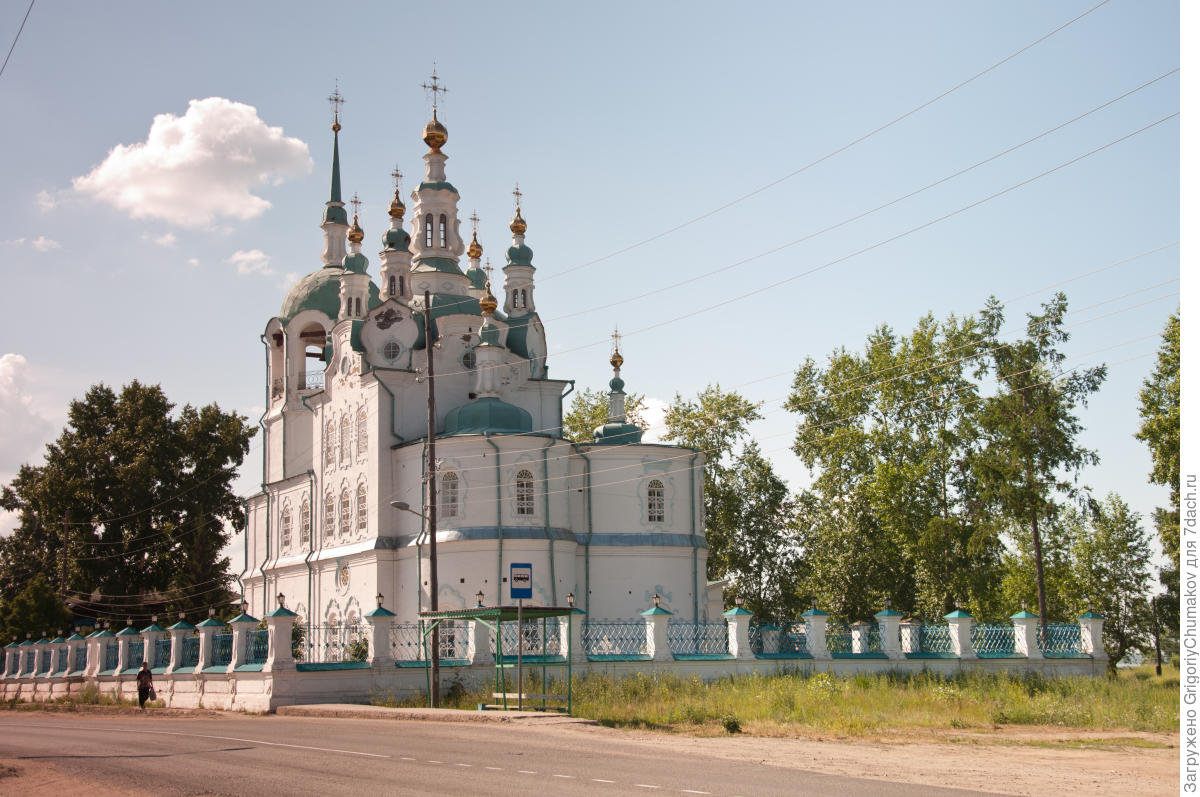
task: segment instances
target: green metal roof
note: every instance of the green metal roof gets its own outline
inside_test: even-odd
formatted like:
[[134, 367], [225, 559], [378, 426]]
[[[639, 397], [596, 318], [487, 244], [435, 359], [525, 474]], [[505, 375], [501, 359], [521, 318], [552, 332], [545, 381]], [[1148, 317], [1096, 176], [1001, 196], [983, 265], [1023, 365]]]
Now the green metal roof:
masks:
[[611, 422], [598, 427], [593, 433], [593, 445], [616, 445], [637, 444], [641, 442], [643, 431], [640, 427], [627, 423], [619, 423]]
[[226, 624], [212, 617], [210, 617], [196, 625], [197, 628], [208, 627], [225, 627]]
[[184, 620], [181, 620], [171, 626], [166, 630], [195, 630], [195, 626], [192, 625]]
[[139, 633], [132, 625], [128, 625], [119, 631], [118, 631], [116, 635], [121, 636], [137, 635]]
[[945, 615], [944, 614], [944, 619], [967, 618], [972, 618], [972, 615], [961, 609], [957, 609]]
[[277, 608], [277, 609], [266, 615], [266, 617], [297, 617], [298, 614], [281, 606]]
[[142, 629], [140, 633], [144, 634], [149, 633], [158, 633], [163, 632], [167, 630], [160, 626], [156, 623], [152, 623], [152, 624]]
[[431, 190], [447, 190], [452, 192], [458, 194], [457, 190], [452, 184], [447, 181], [427, 181], [419, 184], [417, 189], [418, 191]]
[[516, 265], [532, 267], [532, 258], [533, 254], [531, 248], [523, 244], [508, 247], [506, 254], [508, 265]]
[[1011, 619], [1027, 619], [1032, 618], [1037, 619], [1039, 616], [1026, 610], [1023, 610], [1019, 612], [1011, 615]]
[[412, 266], [413, 273], [417, 273], [434, 271], [440, 273], [463, 275], [457, 259], [449, 257], [433, 256], [420, 256], [414, 259]]
[[[327, 266], [305, 276], [290, 289], [281, 307], [279, 317], [285, 324], [302, 311], [311, 309], [320, 311], [331, 320], [336, 320], [339, 314], [340, 298], [340, 278], [343, 268]], [[368, 309], [372, 309], [380, 304], [379, 289], [372, 280], [368, 290]]]
[[527, 411], [492, 396], [478, 399], [450, 410], [445, 417], [445, 435], [497, 433], [514, 434], [532, 432], [532, 415]]
[[657, 606], [640, 613], [644, 616], [669, 615], [674, 614], [668, 610], [664, 609], [659, 606]]
[[723, 613], [724, 616], [731, 616], [752, 615], [753, 613], [741, 607], [736, 607]]
[[236, 623], [258, 623], [259, 620], [243, 612], [228, 622], [231, 624]]
[[377, 607], [377, 608], [365, 614], [366, 617], [394, 617], [396, 614], [382, 607]]

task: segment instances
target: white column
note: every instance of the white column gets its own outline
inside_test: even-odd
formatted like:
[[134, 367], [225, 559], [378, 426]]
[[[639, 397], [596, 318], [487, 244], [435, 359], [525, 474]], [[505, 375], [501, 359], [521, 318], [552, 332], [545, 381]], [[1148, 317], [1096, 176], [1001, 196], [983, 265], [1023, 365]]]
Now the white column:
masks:
[[581, 609], [572, 609], [571, 615], [559, 617], [559, 625], [561, 638], [560, 643], [564, 657], [570, 655], [572, 663], [587, 662], [587, 656], [583, 641], [583, 629], [587, 614]]
[[641, 613], [645, 617], [648, 651], [654, 661], [672, 661], [673, 657], [669, 649], [667, 634], [667, 624], [672, 612], [657, 606]]
[[[67, 672], [73, 672], [74, 668], [76, 652], [80, 647], [86, 647], [86, 639], [68, 639], [66, 655], [67, 656], [66, 665]], [[85, 659], [85, 670], [86, 668], [86, 657]]]
[[1037, 630], [1039, 623], [1039, 616], [1024, 609], [1010, 617], [1014, 628], [1014, 653], [1019, 656], [1023, 655], [1032, 660], [1044, 659], [1041, 650], [1037, 643]]
[[472, 664], [491, 664], [491, 629], [481, 621], [471, 621], [468, 632], [468, 657]]
[[750, 645], [748, 630], [752, 613], [739, 606], [727, 611], [723, 615], [726, 619], [728, 635], [729, 652], [736, 660], [754, 660], [754, 654]]
[[947, 621], [952, 648], [956, 655], [961, 659], [973, 659], [977, 658], [971, 639], [971, 633], [974, 623], [973, 616], [961, 609], [957, 609], [944, 616]]
[[883, 651], [889, 659], [906, 659], [901, 647], [899, 627], [902, 616], [901, 612], [888, 608], [875, 614], [875, 618], [878, 624], [882, 647]]
[[813, 659], [822, 660], [827, 660], [831, 658], [827, 647], [826, 634], [828, 619], [828, 614], [814, 607], [802, 614], [806, 628], [806, 639], [809, 653]]
[[171, 674], [182, 670], [184, 639], [194, 630], [194, 626], [181, 620], [168, 629], [171, 641], [171, 654], [166, 673]]
[[263, 667], [263, 672], [295, 669], [295, 661], [292, 655], [291, 637], [293, 625], [297, 614], [281, 606], [264, 618], [268, 625], [268, 651], [267, 660]]
[[1090, 609], [1078, 618], [1081, 629], [1081, 653], [1090, 654], [1095, 660], [1107, 661], [1108, 657], [1103, 644], [1103, 633], [1104, 617], [1096, 613]]
[[380, 605], [374, 610], [364, 615], [372, 628], [368, 640], [368, 660], [372, 667], [390, 666], [394, 663], [390, 648], [390, 635], [392, 623], [396, 615]]
[[243, 613], [229, 622], [232, 629], [232, 643], [231, 660], [226, 672], [231, 673], [244, 664], [246, 659], [245, 651], [249, 631], [258, 623], [257, 619], [243, 612]]

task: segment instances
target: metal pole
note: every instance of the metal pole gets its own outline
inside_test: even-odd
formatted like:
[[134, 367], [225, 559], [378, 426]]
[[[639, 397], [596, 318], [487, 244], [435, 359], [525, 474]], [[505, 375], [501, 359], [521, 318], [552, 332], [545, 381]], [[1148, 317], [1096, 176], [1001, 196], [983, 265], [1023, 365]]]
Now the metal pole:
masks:
[[523, 634], [523, 599], [517, 599], [517, 624], [517, 691], [518, 711], [523, 710], [523, 689], [522, 668]]
[[1153, 620], [1154, 637], [1155, 641], [1156, 664], [1155, 671], [1157, 676], [1162, 676], [1162, 659], [1160, 641], [1160, 630], [1157, 606], [1159, 596], [1153, 596], [1151, 600], [1151, 605]]
[[[425, 344], [427, 355], [426, 379], [427, 383], [427, 488], [426, 492], [427, 504], [425, 514], [429, 522], [430, 596], [430, 611], [438, 612], [438, 578], [436, 541], [437, 525], [437, 498], [435, 440], [436, 419], [434, 381], [434, 370], [432, 309], [430, 293], [427, 289], [424, 293], [425, 313]], [[440, 660], [439, 627], [436, 621], [430, 633], [431, 646], [430, 707], [440, 707]]]

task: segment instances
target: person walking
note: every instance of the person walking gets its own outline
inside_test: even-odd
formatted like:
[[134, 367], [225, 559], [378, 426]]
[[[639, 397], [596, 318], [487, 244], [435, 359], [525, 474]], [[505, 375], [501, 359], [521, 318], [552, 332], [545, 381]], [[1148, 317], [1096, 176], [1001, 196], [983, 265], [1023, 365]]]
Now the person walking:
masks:
[[136, 678], [137, 684], [139, 703], [140, 708], [144, 711], [146, 701], [153, 698], [154, 691], [152, 679], [152, 674], [147, 662], [143, 661]]

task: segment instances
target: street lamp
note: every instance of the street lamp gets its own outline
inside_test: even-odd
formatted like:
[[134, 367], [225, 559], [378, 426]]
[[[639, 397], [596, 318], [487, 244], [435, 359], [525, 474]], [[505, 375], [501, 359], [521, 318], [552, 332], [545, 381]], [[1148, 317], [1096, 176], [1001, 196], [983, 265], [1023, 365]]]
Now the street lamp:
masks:
[[573, 610], [575, 606], [575, 596], [573, 592], [569, 592], [567, 596], [568, 605]]
[[484, 593], [480, 589], [475, 595], [477, 602], [477, 608], [483, 608]]
[[[414, 509], [406, 501], [394, 500], [389, 502], [392, 507], [398, 510], [407, 512], [421, 518], [428, 525], [430, 542], [429, 551], [430, 575], [430, 611], [437, 612], [437, 602], [438, 582], [437, 573], [435, 516], [427, 515]], [[435, 624], [430, 633], [430, 705], [435, 708], [440, 706], [440, 667], [439, 628]], [[431, 469], [429, 478], [431, 487], [433, 478]]]

